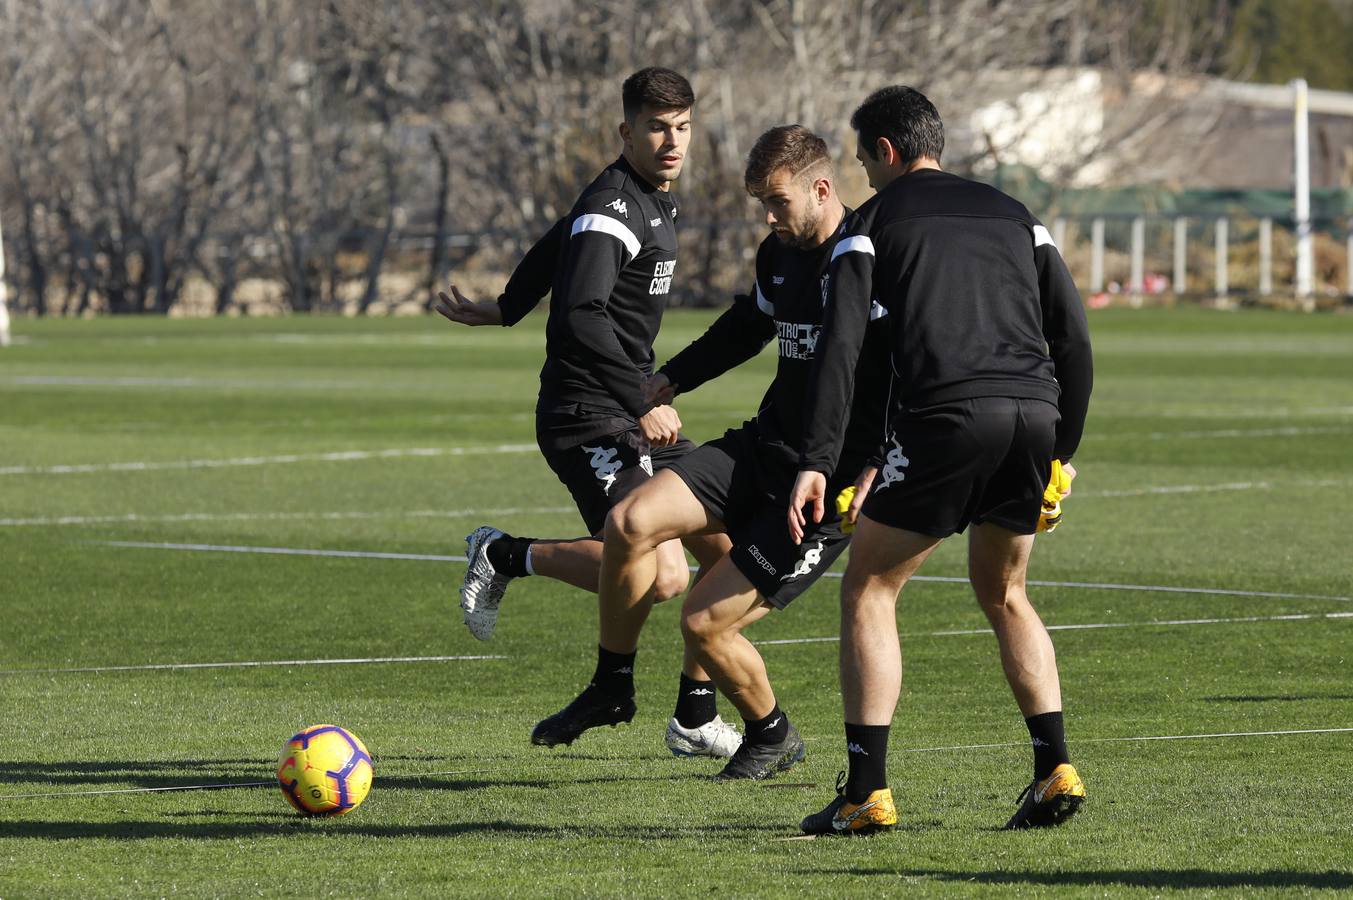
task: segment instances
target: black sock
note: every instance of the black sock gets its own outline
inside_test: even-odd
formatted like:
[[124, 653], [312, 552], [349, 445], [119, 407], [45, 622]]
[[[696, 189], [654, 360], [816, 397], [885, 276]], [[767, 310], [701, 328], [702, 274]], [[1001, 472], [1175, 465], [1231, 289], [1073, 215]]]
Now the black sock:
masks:
[[745, 738], [749, 743], [762, 744], [774, 744], [784, 741], [788, 734], [789, 720], [777, 704], [767, 716], [756, 720], [744, 720], [745, 728]]
[[514, 537], [506, 534], [489, 543], [484, 552], [496, 571], [514, 577], [523, 577], [530, 574], [526, 568], [526, 557], [529, 546], [538, 539], [526, 537]]
[[631, 697], [634, 693], [633, 670], [636, 653], [624, 654], [614, 653], [598, 645], [598, 665], [591, 684], [608, 695], [619, 697]]
[[717, 714], [715, 685], [713, 681], [701, 681], [690, 678], [683, 672], [680, 676], [680, 686], [674, 716], [683, 728], [697, 728], [713, 720]]
[[890, 725], [875, 726], [844, 723], [848, 755], [848, 778], [846, 786], [846, 799], [852, 803], [863, 803], [873, 791], [887, 787], [886, 772], [886, 757]]
[[1063, 712], [1058, 711], [1040, 714], [1026, 719], [1034, 754], [1034, 780], [1043, 780], [1060, 764], [1070, 762], [1064, 732]]

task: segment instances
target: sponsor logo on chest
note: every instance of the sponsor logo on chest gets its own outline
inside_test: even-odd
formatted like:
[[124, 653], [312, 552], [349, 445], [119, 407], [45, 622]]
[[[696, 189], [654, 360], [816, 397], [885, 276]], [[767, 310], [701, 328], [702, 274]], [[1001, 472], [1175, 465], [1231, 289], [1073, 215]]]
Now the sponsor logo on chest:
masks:
[[665, 295], [669, 293], [676, 260], [657, 261], [649, 289], [649, 295]]
[[778, 334], [779, 354], [781, 358], [800, 360], [812, 360], [820, 333], [821, 325], [800, 323], [784, 322], [777, 320], [776, 325]]

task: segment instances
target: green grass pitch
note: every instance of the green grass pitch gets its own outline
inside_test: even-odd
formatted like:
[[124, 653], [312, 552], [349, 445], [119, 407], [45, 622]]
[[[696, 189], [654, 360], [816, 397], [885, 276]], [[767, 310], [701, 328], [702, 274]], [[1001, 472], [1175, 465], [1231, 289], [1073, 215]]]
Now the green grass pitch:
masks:
[[[1033, 595], [1058, 648], [1072, 754], [1091, 791], [1083, 813], [1062, 829], [1028, 834], [999, 832], [1030, 772], [1026, 733], [966, 585], [961, 538], [944, 545], [899, 602], [907, 672], [888, 763], [902, 821], [897, 832], [865, 840], [793, 840], [800, 817], [828, 802], [844, 759], [836, 669], [836, 579], [824, 579], [793, 606], [749, 631], [762, 647], [781, 701], [809, 742], [806, 762], [768, 784], [712, 784], [713, 762], [671, 758], [661, 740], [675, 695], [680, 646], [675, 602], [654, 611], [637, 662], [640, 711], [632, 725], [587, 734], [568, 750], [531, 747], [529, 729], [586, 683], [595, 657], [594, 598], [539, 578], [513, 583], [494, 640], [479, 644], [461, 627], [454, 597], [463, 564], [411, 559], [257, 554], [119, 546], [166, 543], [435, 555], [463, 554], [463, 536], [483, 521], [535, 536], [573, 536], [580, 526], [566, 494], [533, 448], [533, 405], [544, 334], [539, 314], [512, 330], [456, 328], [438, 318], [16, 321], [18, 340], [0, 360], [0, 896], [847, 896], [913, 889], [925, 895], [1289, 895], [1353, 890], [1353, 316], [1179, 310], [1092, 312], [1098, 382], [1065, 525], [1037, 543]], [[360, 810], [337, 820], [298, 819], [274, 787], [156, 792], [142, 789], [269, 780], [281, 743], [302, 725], [338, 722], [362, 736], [376, 758], [376, 786]], [[708, 440], [753, 412], [774, 365], [770, 353], [677, 403], [690, 436]], [[494, 659], [90, 671], [99, 667], [479, 655]], [[671, 312], [659, 343], [663, 359], [701, 332], [711, 313]]]

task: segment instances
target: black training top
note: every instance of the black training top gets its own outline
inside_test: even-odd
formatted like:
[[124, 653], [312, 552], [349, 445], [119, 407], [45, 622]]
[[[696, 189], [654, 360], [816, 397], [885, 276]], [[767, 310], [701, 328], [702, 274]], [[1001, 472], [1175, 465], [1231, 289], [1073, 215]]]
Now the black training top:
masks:
[[[558, 411], [580, 402], [601, 411], [637, 419], [653, 408], [644, 399], [644, 382], [653, 369], [653, 346], [670, 288], [676, 261], [675, 200], [644, 181], [622, 157], [607, 168], [585, 189], [567, 217], [532, 252], [554, 237], [559, 240], [559, 253], [553, 261], [552, 299], [547, 326], [546, 360], [540, 374], [541, 386], [537, 412]], [[523, 291], [541, 279], [523, 276]], [[510, 309], [504, 309], [506, 324]]]
[[[684, 394], [755, 356], [770, 340], [777, 339], [778, 359], [776, 374], [764, 396], [756, 418], [762, 450], [775, 459], [786, 459], [791, 473], [796, 466], [803, 441], [803, 402], [822, 324], [827, 273], [836, 241], [835, 236], [817, 248], [802, 250], [787, 246], [772, 234], [761, 243], [756, 258], [756, 278], [750, 294], [737, 296], [732, 306], [714, 322], [704, 334], [659, 369]], [[840, 470], [843, 485], [850, 483], [883, 444], [888, 380], [862, 379], [847, 426]], [[869, 320], [879, 323], [867, 329], [860, 368], [886, 368], [887, 340], [882, 308], [874, 305]]]
[[989, 186], [937, 170], [922, 169], [896, 179], [847, 219], [832, 255], [826, 315], [815, 370], [808, 387], [802, 469], [832, 473], [841, 445], [841, 423], [854, 386], [857, 359], [875, 300], [888, 312], [891, 370], [868, 370], [871, 379], [895, 381], [892, 411], [928, 406], [953, 400], [995, 396], [1043, 399], [1058, 405], [1061, 415], [1054, 452], [1058, 459], [1069, 460], [1080, 442], [1093, 380], [1088, 329], [1081, 298], [1049, 233], [1019, 202]]
[[497, 302], [502, 315], [502, 326], [513, 326], [527, 315], [551, 289], [562, 245], [570, 219], [569, 215], [559, 220], [533, 245], [514, 270]]

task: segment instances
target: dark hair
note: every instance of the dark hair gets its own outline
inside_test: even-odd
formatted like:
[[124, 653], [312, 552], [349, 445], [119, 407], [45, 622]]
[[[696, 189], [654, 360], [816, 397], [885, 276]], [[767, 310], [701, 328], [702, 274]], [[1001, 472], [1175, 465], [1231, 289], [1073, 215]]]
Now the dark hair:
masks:
[[695, 100], [693, 89], [685, 77], [672, 70], [660, 67], [648, 67], [635, 72], [626, 79], [622, 87], [622, 98], [623, 110], [626, 120], [632, 120], [644, 106], [660, 110], [681, 110], [693, 107]]
[[746, 188], [754, 197], [764, 191], [771, 176], [780, 169], [788, 169], [792, 176], [797, 176], [823, 164], [829, 167], [831, 163], [830, 154], [826, 142], [807, 128], [797, 124], [779, 126], [769, 129], [758, 138], [748, 156], [744, 178]]
[[925, 156], [939, 161], [944, 147], [944, 133], [943, 124], [936, 108], [922, 93], [908, 86], [897, 85], [880, 89], [871, 94], [852, 115], [850, 122], [852, 128], [858, 133], [860, 144], [871, 159], [877, 159], [877, 139], [888, 138], [907, 164]]

